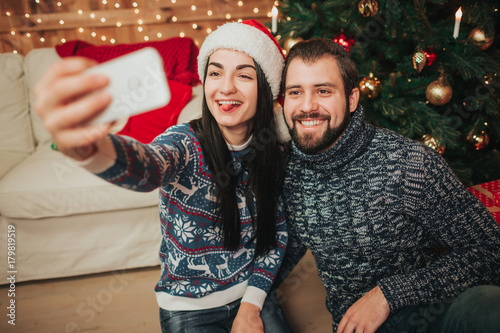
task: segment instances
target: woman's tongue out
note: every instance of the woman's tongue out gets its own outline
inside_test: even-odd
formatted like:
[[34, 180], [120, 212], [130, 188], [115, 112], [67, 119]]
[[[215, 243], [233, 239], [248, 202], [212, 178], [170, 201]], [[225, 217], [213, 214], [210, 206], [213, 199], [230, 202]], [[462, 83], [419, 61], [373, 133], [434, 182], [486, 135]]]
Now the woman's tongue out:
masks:
[[241, 104], [240, 102], [234, 101], [219, 101], [219, 106], [222, 111], [227, 112], [231, 111], [235, 108], [239, 107]]

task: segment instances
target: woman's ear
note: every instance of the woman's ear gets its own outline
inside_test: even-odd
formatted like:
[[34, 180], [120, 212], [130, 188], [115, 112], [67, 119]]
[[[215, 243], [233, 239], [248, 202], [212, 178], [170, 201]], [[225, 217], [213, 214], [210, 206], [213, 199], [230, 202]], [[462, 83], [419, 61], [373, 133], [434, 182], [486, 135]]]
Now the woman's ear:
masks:
[[356, 109], [358, 105], [359, 97], [359, 90], [358, 88], [354, 88], [351, 92], [350, 96], [349, 97], [349, 102], [350, 112], [354, 112]]

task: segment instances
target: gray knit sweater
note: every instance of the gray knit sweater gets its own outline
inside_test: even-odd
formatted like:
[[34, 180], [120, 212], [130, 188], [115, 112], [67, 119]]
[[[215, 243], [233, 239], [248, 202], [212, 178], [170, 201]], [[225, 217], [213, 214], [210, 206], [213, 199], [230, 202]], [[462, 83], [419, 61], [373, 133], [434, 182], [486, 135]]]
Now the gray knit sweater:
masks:
[[319, 155], [305, 155], [293, 145], [284, 186], [285, 209], [289, 231], [289, 242], [277, 283], [283, 280], [309, 248], [313, 253], [321, 279], [327, 290], [327, 305], [336, 327], [348, 308], [368, 291], [378, 285], [384, 293], [392, 313], [405, 306], [437, 302], [453, 297], [470, 286], [481, 284], [500, 284], [500, 228], [481, 202], [462, 185], [440, 155], [423, 145], [390, 131], [376, 128], [364, 122], [364, 111], [360, 106], [353, 114], [348, 129], [334, 147]]

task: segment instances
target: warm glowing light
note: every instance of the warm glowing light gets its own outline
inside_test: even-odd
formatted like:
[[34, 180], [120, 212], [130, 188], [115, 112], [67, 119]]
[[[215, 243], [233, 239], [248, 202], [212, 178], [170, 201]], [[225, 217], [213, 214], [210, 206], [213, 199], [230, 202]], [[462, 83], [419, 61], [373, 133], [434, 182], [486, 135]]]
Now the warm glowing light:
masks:
[[156, 17], [157, 20], [161, 20], [161, 15], [157, 14]]
[[173, 16], [172, 19], [173, 22], [176, 22], [177, 21], [177, 17], [175, 16]]
[[243, 1], [238, 1], [238, 6], [241, 6], [239, 7], [243, 6]]
[[81, 27], [77, 30], [81, 33], [85, 32], [83, 31], [85, 30]]
[[121, 25], [121, 22], [117, 22], [116, 25], [117, 27], [121, 27], [122, 23]]
[[158, 32], [157, 35], [158, 38], [162, 38], [162, 33], [160, 32]]
[[192, 27], [193, 29], [197, 29], [198, 28], [197, 24], [193, 24]]
[[225, 17], [227, 17], [225, 18], [229, 20], [231, 17], [232, 16], [228, 13], [228, 15], [227, 13]]
[[104, 23], [106, 22], [106, 20], [103, 16], [103, 18], [101, 18], [101, 22]]
[[171, 0], [171, 3], [175, 4], [176, 2], [176, 0]]
[[64, 25], [64, 21], [62, 20], [60, 20], [59, 23], [60, 25]]
[[115, 44], [116, 42], [116, 41], [113, 37], [110, 41], [111, 44]]
[[259, 11], [259, 9], [258, 8], [254, 8], [253, 11], [254, 13], [258, 13]]
[[39, 17], [37, 20], [37, 23], [42, 23], [42, 21]]
[[134, 9], [134, 13], [137, 14], [139, 14], [140, 10], [139, 12], [139, 9], [135, 8], [137, 9]]
[[143, 27], [139, 26], [138, 29], [139, 32], [142, 32], [143, 31]]
[[8, 10], [6, 13], [7, 16], [11, 16], [11, 14]]
[[26, 37], [29, 37], [27, 38], [31, 37], [31, 33], [27, 32], [29, 33], [26, 33]]
[[148, 36], [144, 36], [144, 40], [147, 41], [149, 41], [149, 37]]
[[65, 43], [66, 41], [65, 37], [64, 39], [63, 37], [61, 40], [62, 43]]
[[81, 10], [82, 9], [78, 10], [78, 14], [80, 14], [80, 15], [84, 12]]
[[138, 22], [138, 24], [142, 25], [143, 24], [143, 20], [141, 19], [139, 19]]
[[244, 21], [242, 19], [238, 19], [238, 23], [240, 23]]
[[102, 41], [106, 41], [106, 36], [102, 36], [101, 39]]
[[25, 15], [26, 18], [29, 18], [30, 16], [27, 12]]
[[212, 16], [213, 12], [210, 10], [208, 10], [207, 13], [208, 16]]
[[462, 17], [462, 15], [461, 6], [457, 11], [455, 17], [456, 15], [456, 19], [458, 19]]
[[11, 31], [11, 35], [14, 35], [12, 36], [16, 35], [16, 32], [15, 31]]
[[96, 37], [96, 32], [92, 32], [91, 35], [92, 37]]
[[196, 6], [194, 5], [192, 5], [191, 8], [192, 11], [195, 11], [196, 10]]
[[137, 2], [133, 2], [132, 6], [133, 4], [133, 7], [137, 7], [138, 6]]
[[209, 35], [212, 31], [212, 29], [211, 28], [207, 28], [207, 30], [206, 30]]
[[107, 0], [102, 0], [102, 4], [106, 5], [107, 4]]
[[90, 16], [93, 20], [95, 18], [95, 14], [93, 13], [91, 13]]
[[185, 37], [185, 36], [184, 32], [182, 32], [178, 35], [180, 35], [180, 37]]
[[18, 51], [17, 50], [13, 50], [14, 55], [15, 54], [18, 54]]
[[43, 37], [41, 37], [40, 40], [42, 43], [45, 42], [45, 38]]
[[115, 8], [119, 8], [120, 6], [120, 4], [119, 3], [115, 3], [114, 7], [115, 5]]
[[62, 3], [61, 2], [57, 2], [57, 6], [61, 7], [62, 5]]

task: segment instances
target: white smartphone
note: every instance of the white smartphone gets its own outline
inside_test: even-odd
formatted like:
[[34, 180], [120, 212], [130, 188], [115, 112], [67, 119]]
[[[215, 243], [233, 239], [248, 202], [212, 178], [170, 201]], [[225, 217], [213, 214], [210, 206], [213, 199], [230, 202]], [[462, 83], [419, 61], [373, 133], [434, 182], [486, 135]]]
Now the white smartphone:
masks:
[[108, 76], [110, 83], [105, 89], [112, 97], [112, 101], [108, 107], [95, 119], [89, 123], [104, 123], [126, 118], [138, 114], [153, 110], [164, 106], [170, 101], [171, 95], [164, 70], [163, 61], [157, 50], [151, 47], [146, 47], [100, 64], [85, 71], [90, 74], [104, 74]]

